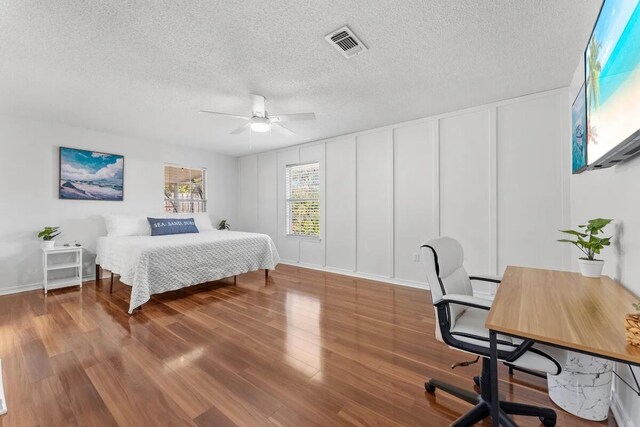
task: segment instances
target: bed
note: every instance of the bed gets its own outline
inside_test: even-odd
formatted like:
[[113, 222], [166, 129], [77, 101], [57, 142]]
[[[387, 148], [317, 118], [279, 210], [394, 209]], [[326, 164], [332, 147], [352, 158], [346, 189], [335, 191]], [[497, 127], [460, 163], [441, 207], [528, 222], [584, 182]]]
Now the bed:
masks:
[[96, 277], [101, 267], [119, 275], [121, 282], [132, 287], [129, 314], [149, 300], [151, 295], [234, 276], [244, 273], [264, 269], [267, 275], [269, 270], [275, 269], [280, 257], [271, 238], [263, 234], [231, 231], [208, 230], [194, 234], [181, 234], [162, 236], [149, 236], [145, 235], [100, 237], [97, 244]]

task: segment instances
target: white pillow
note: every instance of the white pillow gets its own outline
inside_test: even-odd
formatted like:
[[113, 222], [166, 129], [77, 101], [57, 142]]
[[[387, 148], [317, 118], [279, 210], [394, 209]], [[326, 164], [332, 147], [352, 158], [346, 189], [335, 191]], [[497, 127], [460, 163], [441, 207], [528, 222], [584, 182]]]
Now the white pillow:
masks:
[[107, 232], [107, 236], [111, 237], [124, 236], [151, 236], [151, 229], [146, 216], [140, 216], [117, 214], [109, 214], [104, 215]]
[[209, 231], [214, 230], [211, 220], [207, 213], [169, 213], [165, 216], [168, 218], [193, 218], [195, 222], [196, 226], [200, 232], [205, 231]]

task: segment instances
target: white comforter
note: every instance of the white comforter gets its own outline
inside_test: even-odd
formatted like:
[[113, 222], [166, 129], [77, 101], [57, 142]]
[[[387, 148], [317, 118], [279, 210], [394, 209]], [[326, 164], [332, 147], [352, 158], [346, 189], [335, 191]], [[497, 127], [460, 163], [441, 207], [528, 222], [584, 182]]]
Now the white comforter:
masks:
[[261, 269], [274, 269], [279, 261], [279, 256], [271, 238], [263, 234], [215, 230], [198, 233], [162, 236], [146, 236], [102, 237], [98, 238], [96, 263], [103, 268], [120, 275], [120, 281], [132, 287], [129, 313], [149, 300], [151, 295], [240, 274]]

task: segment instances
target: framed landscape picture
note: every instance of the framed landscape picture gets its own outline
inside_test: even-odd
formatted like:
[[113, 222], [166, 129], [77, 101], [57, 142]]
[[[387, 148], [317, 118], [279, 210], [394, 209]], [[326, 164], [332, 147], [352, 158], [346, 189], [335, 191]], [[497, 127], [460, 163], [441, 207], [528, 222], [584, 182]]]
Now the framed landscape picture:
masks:
[[585, 86], [584, 83], [572, 105], [572, 170], [573, 174], [582, 172], [587, 167], [587, 144], [586, 107]]
[[59, 199], [123, 201], [124, 156], [119, 155], [62, 147], [60, 147], [59, 179]]

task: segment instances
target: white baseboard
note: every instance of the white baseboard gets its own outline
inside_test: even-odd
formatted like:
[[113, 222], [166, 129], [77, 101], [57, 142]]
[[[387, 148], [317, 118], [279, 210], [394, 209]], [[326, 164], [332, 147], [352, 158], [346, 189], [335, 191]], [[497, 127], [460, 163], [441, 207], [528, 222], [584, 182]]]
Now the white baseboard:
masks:
[[0, 295], [6, 295], [24, 292], [36, 290], [44, 288], [42, 283], [36, 283], [34, 284], [27, 284], [8, 287], [4, 288], [0, 288]]
[[627, 411], [622, 406], [615, 392], [614, 392], [612, 396], [611, 405], [611, 410], [613, 414], [615, 420], [619, 427], [640, 427], [637, 422], [631, 419]]
[[[348, 270], [298, 262], [285, 260], [280, 260], [281, 264], [305, 268], [359, 278], [377, 281], [389, 284], [391, 284], [426, 290], [430, 289], [427, 283], [420, 282], [402, 279], [393, 278]], [[494, 297], [493, 293], [480, 290], [474, 288], [474, 295], [485, 297], [491, 299]]]
[[[12, 286], [10, 287], [0, 288], [0, 295], [6, 295], [37, 290], [43, 290], [43, 285], [42, 281], [37, 283]], [[92, 275], [88, 277], [87, 276], [83, 277], [83, 283], [86, 282], [94, 281], [95, 277]], [[101, 279], [105, 279], [104, 275], [101, 275]]]
[[419, 282], [402, 279], [393, 278], [365, 273], [357, 272], [335, 268], [317, 265], [284, 260], [279, 261], [282, 264], [332, 273], [353, 277], [377, 281], [397, 285], [420, 289], [429, 290], [428, 284]]

